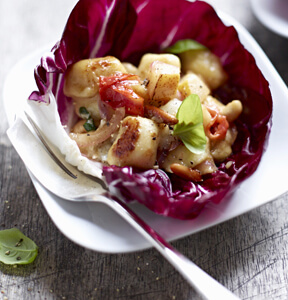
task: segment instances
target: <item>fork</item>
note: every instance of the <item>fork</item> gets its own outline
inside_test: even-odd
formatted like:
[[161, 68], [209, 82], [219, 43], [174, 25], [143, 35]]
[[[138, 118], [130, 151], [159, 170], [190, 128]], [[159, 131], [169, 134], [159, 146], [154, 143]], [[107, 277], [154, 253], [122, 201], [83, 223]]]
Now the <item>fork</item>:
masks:
[[[219, 299], [223, 300], [228, 299], [235, 300], [239, 298], [178, 251], [158, 233], [140, 218], [137, 214], [132, 211], [130, 207], [109, 192], [108, 189], [103, 188], [103, 182], [96, 182], [78, 170], [74, 172], [70, 171], [52, 149], [39, 128], [30, 116], [26, 112], [26, 117], [39, 139], [36, 140], [30, 128], [28, 128], [21, 118], [17, 118], [13, 126], [7, 130], [7, 134], [14, 147], [30, 172], [33, 174], [40, 184], [55, 195], [65, 200], [81, 202], [99, 202], [107, 205], [117, 213], [138, 231], [151, 245], [155, 247], [203, 298], [210, 300]], [[36, 143], [47, 151], [55, 163], [51, 167], [50, 164], [44, 165], [39, 170], [39, 165], [35, 163], [35, 157], [31, 155], [31, 152], [19, 142], [19, 131], [25, 135], [25, 141], [30, 141]], [[54, 165], [60, 167], [68, 176], [58, 171], [54, 167]], [[53, 176], [49, 176], [49, 172], [53, 173]], [[45, 167], [45, 172], [40, 170]]]

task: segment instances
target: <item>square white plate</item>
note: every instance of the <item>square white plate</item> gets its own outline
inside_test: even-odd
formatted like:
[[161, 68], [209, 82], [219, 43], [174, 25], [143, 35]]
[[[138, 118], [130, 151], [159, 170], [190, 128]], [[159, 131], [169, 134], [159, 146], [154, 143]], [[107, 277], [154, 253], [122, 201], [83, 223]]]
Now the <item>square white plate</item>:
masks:
[[[257, 170], [250, 178], [243, 182], [237, 190], [230, 198], [225, 200], [218, 205], [208, 205], [196, 219], [185, 221], [173, 219], [157, 215], [146, 208], [136, 203], [130, 205], [149, 225], [160, 233], [165, 239], [174, 240], [191, 234], [220, 223], [251, 210], [272, 200], [287, 191], [288, 185], [286, 178], [288, 167], [288, 119], [286, 115], [288, 111], [288, 89], [264, 53], [246, 29], [232, 18], [220, 12], [219, 15], [226, 25], [233, 25], [238, 32], [241, 42], [255, 58], [258, 66], [270, 84], [274, 104], [273, 117], [273, 124], [268, 147]], [[137, 232], [111, 210], [101, 204], [76, 203], [68, 202], [54, 196], [41, 186], [31, 174], [32, 181], [49, 215], [61, 232], [74, 242], [84, 247], [97, 251], [113, 253], [129, 252], [151, 247]], [[52, 47], [45, 47], [19, 62], [11, 71], [7, 78], [4, 89], [4, 105], [9, 123], [12, 126], [16, 112], [22, 110], [29, 95], [36, 87], [33, 75], [34, 68], [39, 62], [45, 52], [49, 52]]]

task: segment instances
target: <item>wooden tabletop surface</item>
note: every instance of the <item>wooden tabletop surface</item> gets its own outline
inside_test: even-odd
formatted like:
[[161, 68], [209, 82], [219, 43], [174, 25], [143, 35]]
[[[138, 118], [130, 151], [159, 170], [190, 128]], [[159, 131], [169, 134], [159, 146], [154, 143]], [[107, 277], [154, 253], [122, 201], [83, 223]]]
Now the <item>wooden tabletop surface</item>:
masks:
[[[25, 167], [13, 148], [6, 135], [8, 125], [2, 103], [3, 82], [13, 65], [33, 51], [52, 41], [57, 41], [60, 37], [68, 16], [76, 1], [72, 0], [10, 0], [0, 2], [0, 90], [1, 94], [0, 125], [0, 230], [17, 227], [39, 245], [39, 255], [32, 265], [14, 267], [10, 267], [0, 263], [0, 299], [144, 299], [200, 299], [195, 292], [156, 250], [152, 249], [126, 254], [109, 254], [93, 252], [75, 244], [62, 235], [49, 218], [32, 184]], [[287, 193], [269, 203], [231, 220], [198, 233], [173, 242], [174, 246], [208, 273], [242, 299], [288, 299], [288, 202]], [[260, 24], [253, 14], [248, 0], [235, 1], [227, 0], [215, 0], [207, 2], [228, 13], [245, 26], [264, 50], [284, 81], [288, 85], [288, 40], [275, 34]]]

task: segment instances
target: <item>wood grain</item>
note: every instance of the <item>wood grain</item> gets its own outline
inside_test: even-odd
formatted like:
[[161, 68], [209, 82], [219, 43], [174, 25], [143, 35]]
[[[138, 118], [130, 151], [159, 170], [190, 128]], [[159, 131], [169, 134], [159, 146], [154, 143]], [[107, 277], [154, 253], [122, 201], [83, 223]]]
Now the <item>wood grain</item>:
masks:
[[[61, 234], [50, 219], [34, 189], [24, 165], [12, 147], [5, 133], [8, 126], [2, 106], [2, 92], [4, 79], [14, 64], [34, 50], [60, 37], [67, 17], [75, 2], [70, 0], [53, 1], [47, 0], [11, 0], [0, 2], [0, 55], [1, 59], [0, 78], [1, 101], [0, 118], [0, 189], [0, 229], [17, 227], [34, 240], [39, 246], [39, 255], [33, 264], [25, 266], [10, 267], [0, 263], [0, 299], [131, 299], [135, 300], [158, 299], [200, 299], [194, 291], [170, 265], [153, 249], [126, 254], [111, 255], [87, 250], [73, 243]], [[287, 193], [271, 202], [250, 212], [217, 226], [174, 242], [174, 246], [242, 299], [256, 300], [273, 299], [288, 299], [288, 278], [287, 274], [288, 254], [288, 227], [287, 216], [288, 208]], [[262, 26], [253, 16], [248, 0], [236, 1], [225, 0], [219, 1], [208, 1], [229, 13], [246, 26], [260, 44], [287, 84], [288, 80], [288, 41], [274, 34]]]

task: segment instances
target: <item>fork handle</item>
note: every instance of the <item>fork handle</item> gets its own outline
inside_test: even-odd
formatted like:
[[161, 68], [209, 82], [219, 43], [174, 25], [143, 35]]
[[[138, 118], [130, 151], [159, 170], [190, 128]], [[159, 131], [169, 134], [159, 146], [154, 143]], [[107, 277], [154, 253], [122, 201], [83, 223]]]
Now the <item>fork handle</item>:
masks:
[[163, 255], [171, 264], [197, 291], [201, 295], [206, 299], [210, 299], [235, 300], [239, 298], [214, 279], [186, 257], [178, 251], [137, 215], [123, 202], [110, 194], [107, 195], [95, 196], [95, 200], [100, 201], [110, 207], [122, 217], [131, 225]]

